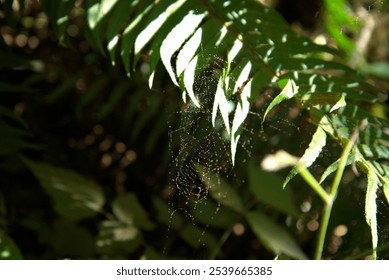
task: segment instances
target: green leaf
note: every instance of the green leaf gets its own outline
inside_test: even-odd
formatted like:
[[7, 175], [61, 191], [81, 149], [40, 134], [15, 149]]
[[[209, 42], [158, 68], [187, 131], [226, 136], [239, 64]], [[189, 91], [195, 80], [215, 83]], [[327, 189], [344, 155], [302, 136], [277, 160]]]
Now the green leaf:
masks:
[[104, 194], [101, 188], [97, 183], [90, 179], [88, 179], [73, 171], [52, 166], [48, 164], [37, 162], [23, 158], [23, 161], [26, 165], [39, 181], [41, 185], [53, 199], [55, 209], [58, 213], [71, 220], [77, 221], [94, 216], [99, 212], [104, 204], [105, 200]]
[[97, 252], [101, 254], [107, 254], [111, 255], [115, 257], [120, 253], [124, 254], [133, 252], [142, 244], [142, 240], [141, 235], [138, 229], [134, 225], [124, 224], [120, 222], [116, 221], [110, 221], [106, 220], [101, 223], [99, 227], [99, 233], [97, 238], [96, 243]]
[[178, 230], [178, 229], [182, 228], [185, 222], [185, 219], [181, 213], [177, 211], [170, 209], [166, 202], [162, 201], [161, 199], [156, 196], [153, 196], [152, 199], [153, 205], [156, 210], [157, 215], [156, 216], [157, 221], [158, 221], [165, 224], [170, 226], [174, 229]]
[[385, 165], [383, 165], [385, 180], [383, 180], [383, 189], [386, 199], [389, 205], [389, 180], [388, 176], [389, 172], [389, 166]]
[[0, 260], [19, 260], [23, 258], [21, 253], [19, 249], [11, 238], [8, 236], [6, 234], [1, 228], [0, 230]]
[[240, 99], [236, 106], [233, 119], [231, 131], [231, 157], [234, 165], [235, 161], [235, 157], [237, 150], [238, 146], [238, 142], [240, 138], [242, 132], [241, 127], [249, 113], [250, 112], [251, 102], [255, 97], [261, 93], [261, 92], [267, 85], [273, 77], [271, 73], [265, 69], [260, 69], [254, 76], [251, 80], [246, 83], [240, 95]]
[[212, 117], [212, 124], [215, 128], [216, 115], [217, 115], [218, 108], [219, 109], [226, 129], [227, 133], [230, 134], [230, 128], [229, 115], [230, 107], [222, 86], [223, 82], [221, 77], [217, 85], [217, 89], [215, 95], [213, 106]]
[[112, 209], [116, 217], [122, 222], [129, 225], [133, 225], [134, 224], [142, 229], [151, 230], [155, 228], [155, 224], [150, 220], [148, 214], [142, 206], [134, 193], [128, 193], [121, 196], [116, 197], [112, 204]]
[[49, 93], [51, 94], [46, 97], [46, 98], [49, 103], [53, 103], [66, 94], [68, 94], [74, 87], [78, 79], [79, 80], [84, 74], [84, 69], [83, 69], [74, 73], [69, 77], [68, 77], [63, 81], [59, 84], [60, 85]]
[[240, 197], [236, 191], [226, 180], [222, 178], [217, 174], [216, 174], [204, 167], [200, 165], [195, 166], [196, 171], [199, 175], [199, 176], [202, 181], [206, 186], [212, 198], [221, 204], [234, 210], [237, 212], [242, 213], [245, 211], [245, 208], [242, 201], [241, 202]]
[[[332, 105], [328, 110], [333, 112], [358, 101], [375, 102], [376, 94], [374, 87], [366, 83], [364, 78], [344, 64], [321, 59], [323, 53], [338, 55], [337, 51], [326, 46], [315, 45], [306, 38], [294, 33], [282, 17], [273, 10], [262, 5], [257, 1], [249, 0], [242, 3], [218, 1], [211, 2], [195, 1], [136, 1], [126, 6], [123, 0], [92, 2], [87, 8], [89, 24], [98, 33], [102, 41], [106, 37], [111, 58], [114, 63], [116, 50], [119, 49], [127, 74], [135, 67], [142, 53], [148, 54], [151, 79], [155, 73], [157, 63], [161, 59], [173, 83], [180, 87], [183, 93], [183, 101], [188, 95], [196, 107], [210, 106], [204, 103], [214, 99], [211, 121], [215, 124], [219, 110], [227, 132], [231, 131], [231, 156], [233, 163], [242, 131], [241, 127], [255, 99], [251, 95], [258, 94], [253, 87], [257, 84], [254, 80], [260, 72], [264, 78], [259, 89], [271, 86], [276, 82], [284, 89], [270, 104], [263, 115], [263, 121], [272, 108], [284, 100], [294, 97], [303, 108]], [[337, 24], [352, 25], [347, 13], [328, 14], [336, 19]], [[199, 87], [201, 77], [205, 73], [213, 73], [207, 79], [215, 85]], [[325, 1], [329, 10], [336, 10], [337, 5], [344, 5], [344, 1], [335, 4]], [[231, 129], [229, 115], [236, 109]], [[200, 100], [201, 95], [211, 96], [206, 100]], [[127, 16], [120, 10], [128, 10]], [[51, 4], [54, 9], [59, 8]]]
[[135, 124], [132, 129], [131, 135], [132, 139], [136, 139], [140, 133], [142, 129], [144, 129], [147, 125], [152, 119], [154, 117], [161, 111], [159, 110], [163, 104], [163, 101], [162, 96], [158, 96], [154, 98], [153, 98], [150, 103], [147, 111], [143, 112], [137, 120]]
[[57, 258], [71, 257], [72, 258], [83, 259], [87, 258], [92, 255], [95, 251], [95, 239], [93, 235], [84, 228], [79, 226], [71, 221], [63, 219], [56, 219], [53, 223], [50, 228], [44, 228], [40, 235], [40, 242], [49, 247], [54, 253]]
[[42, 0], [40, 1], [45, 11], [53, 23], [54, 30], [56, 34], [60, 39], [61, 43], [65, 41], [66, 36], [65, 32], [68, 25], [69, 19], [69, 15], [71, 11], [74, 7], [76, 1], [74, 0], [50, 1], [52, 0]]
[[240, 215], [229, 208], [225, 207], [221, 207], [218, 204], [211, 200], [205, 200], [198, 202], [193, 210], [194, 219], [199, 222], [208, 227], [211, 227], [223, 229], [230, 228], [240, 219]]
[[367, 175], [367, 181], [368, 179], [367, 186], [365, 204], [365, 214], [366, 220], [371, 229], [372, 243], [373, 251], [373, 255], [376, 258], [378, 242], [378, 235], [377, 212], [377, 202], [376, 204], [378, 186], [380, 182], [374, 171], [369, 168]]
[[145, 143], [145, 154], [150, 155], [155, 149], [160, 148], [159, 143], [158, 141], [165, 136], [166, 130], [167, 119], [165, 115], [159, 117], [158, 121], [154, 124], [146, 142]]
[[105, 104], [103, 104], [103, 105], [97, 114], [97, 120], [101, 120], [107, 117], [114, 109], [117, 104], [118, 106], [118, 104], [125, 94], [126, 93], [127, 93], [129, 88], [129, 84], [127, 83], [122, 83], [120, 84], [114, 88], [110, 94], [109, 98]]
[[375, 63], [367, 64], [360, 67], [361, 72], [365, 74], [366, 75], [372, 75], [382, 79], [389, 80], [389, 63], [385, 62], [377, 62]]
[[[132, 20], [130, 24], [126, 27], [122, 34], [122, 40], [120, 45], [118, 44], [119, 40], [119, 36], [116, 36], [109, 42], [108, 47], [110, 54], [112, 62], [115, 58], [116, 49], [121, 45], [120, 54], [121, 58], [126, 71], [127, 75], [130, 76], [130, 70], [131, 72], [130, 65], [131, 67], [130, 54], [132, 53], [133, 45], [137, 37], [136, 34], [138, 34], [141, 29], [140, 24], [142, 21], [149, 13], [153, 9], [154, 4], [150, 4], [147, 8], [143, 9], [137, 16], [136, 18]], [[142, 3], [146, 3], [146, 1], [142, 1]]]
[[264, 122], [265, 119], [267, 115], [275, 106], [279, 104], [285, 100], [291, 99], [298, 91], [298, 87], [294, 81], [293, 79], [289, 79], [288, 81], [281, 92], [273, 100], [269, 105], [266, 110], [264, 114], [262, 122]]
[[[329, 166], [326, 169], [323, 173], [320, 179], [319, 183], [321, 184], [326, 178], [337, 170], [339, 166], [340, 160], [341, 159], [338, 159]], [[346, 163], [346, 166], [351, 165], [355, 160], [355, 155], [354, 153], [350, 153], [352, 154], [348, 155]]]
[[103, 47], [103, 37], [105, 33], [106, 27], [105, 21], [108, 21], [110, 15], [120, 0], [87, 0], [87, 21], [88, 25], [92, 32], [92, 36], [94, 41], [94, 45], [99, 51], [104, 52]]
[[166, 256], [162, 253], [149, 246], [147, 246], [145, 251], [140, 259], [143, 260], [162, 260], [166, 259]]
[[326, 117], [326, 124], [322, 126], [325, 131], [343, 145], [346, 143], [343, 139], [349, 139], [354, 129], [359, 127], [363, 124], [366, 124], [364, 128], [359, 130], [359, 134], [357, 146], [365, 158], [378, 159], [389, 159], [389, 135], [386, 131], [386, 128], [389, 127], [389, 123], [386, 119], [377, 118], [365, 111], [359, 106], [352, 106], [348, 105], [347, 107], [341, 108], [340, 114], [331, 114]]
[[270, 206], [288, 215], [295, 217], [299, 217], [299, 212], [293, 202], [292, 197], [292, 193], [290, 189], [282, 189], [282, 180], [276, 175], [264, 172], [258, 167], [251, 163], [248, 168], [249, 182], [249, 187], [251, 191], [256, 197], [260, 201], [265, 204]]
[[202, 246], [205, 245], [211, 252], [216, 250], [218, 248], [218, 244], [217, 241], [211, 233], [192, 224], [188, 224], [183, 228], [181, 229], [179, 233], [182, 239], [188, 244], [194, 248], [197, 248]]
[[249, 112], [250, 108], [250, 102], [249, 100], [251, 96], [251, 89], [252, 81], [249, 81], [246, 85], [242, 92], [241, 96], [241, 100], [238, 104], [234, 115], [231, 132], [231, 156], [233, 164], [235, 164], [235, 159], [239, 138], [240, 140], [240, 128], [247, 116]]
[[[29, 132], [23, 128], [19, 128], [12, 126], [6, 122], [0, 119], [0, 156], [9, 155], [14, 154], [22, 150], [27, 149], [38, 149], [41, 147], [31, 142], [31, 140], [28, 140], [28, 137], [31, 136]], [[3, 117], [1, 113], [0, 111], [0, 117]], [[11, 118], [14, 119], [16, 118]]]
[[[299, 161], [307, 168], [311, 166], [319, 156], [326, 144], [326, 133], [319, 124], [319, 125], [316, 130], [308, 147], [305, 151], [303, 156], [301, 157]], [[295, 166], [290, 172], [285, 180], [283, 184], [284, 189], [289, 182], [297, 173], [298, 175], [298, 171], [296, 167]]]
[[343, 31], [345, 28], [354, 35], [358, 32], [360, 25], [356, 17], [354, 17], [352, 12], [349, 6], [347, 1], [343, 0], [334, 1], [332, 0], [325, 0], [324, 2], [326, 10], [325, 15], [326, 18], [324, 22], [326, 30], [332, 37], [335, 41], [339, 48], [343, 50], [347, 55], [351, 55], [355, 47], [355, 43], [348, 34]]
[[95, 100], [97, 95], [102, 93], [105, 86], [107, 85], [108, 81], [106, 77], [102, 77], [102, 78], [97, 80], [88, 87], [88, 88], [83, 94], [75, 109], [78, 114], [80, 114], [83, 108]]
[[156, 18], [147, 25], [137, 37], [134, 46], [134, 51], [135, 55], [139, 54], [140, 52], [143, 48], [157, 32], [168, 18], [176, 11], [180, 8], [180, 6], [186, 2], [186, 0], [179, 0], [174, 3], [174, 2], [164, 11]]
[[285, 229], [277, 224], [271, 219], [266, 216], [259, 210], [254, 210], [256, 211], [251, 211], [246, 214], [246, 218], [250, 226], [254, 233], [267, 249], [271, 250], [276, 255], [286, 254], [287, 255], [297, 259], [307, 259], [307, 257], [296, 242]]
[[91, 29], [93, 30], [107, 15], [114, 7], [119, 1], [120, 0], [87, 0], [88, 4], [89, 4], [87, 17], [88, 23]]
[[[197, 27], [203, 19], [205, 15], [203, 14], [197, 15], [190, 13], [184, 17], [181, 22], [174, 27], [162, 43], [160, 50], [161, 59], [173, 82], [178, 86], [179, 85], [172, 67], [171, 63], [171, 59], [173, 55], [183, 44], [195, 31]], [[135, 43], [135, 53], [136, 51], [136, 45]], [[142, 35], [140, 33], [139, 37]]]

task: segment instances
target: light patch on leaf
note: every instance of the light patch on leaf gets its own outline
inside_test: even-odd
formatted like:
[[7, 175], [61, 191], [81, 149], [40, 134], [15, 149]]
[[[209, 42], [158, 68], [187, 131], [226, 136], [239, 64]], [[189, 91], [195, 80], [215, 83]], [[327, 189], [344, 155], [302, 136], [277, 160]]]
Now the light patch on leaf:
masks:
[[301, 157], [300, 162], [302, 162], [306, 167], [310, 167], [315, 160], [317, 159], [326, 143], [326, 135], [325, 131], [321, 128], [320, 123], [316, 131], [313, 136], [311, 141], [308, 147], [305, 151], [303, 156]]
[[244, 82], [248, 80], [250, 74], [251, 68], [252, 70], [252, 65], [250, 61], [248, 61], [244, 67], [239, 75], [235, 84], [234, 91], [232, 92], [236, 93], [240, 90], [238, 89], [241, 88], [243, 86]]
[[192, 36], [180, 51], [178, 55], [177, 54], [176, 66], [176, 70], [177, 76], [180, 76], [182, 73], [186, 68], [191, 60], [194, 56], [201, 43], [202, 33], [203, 35], [203, 30], [202, 28], [198, 28], [194, 35]]
[[54, 207], [57, 212], [66, 217], [72, 220], [79, 220], [94, 216], [101, 209], [105, 202], [105, 198], [101, 187], [92, 180], [88, 179], [73, 171], [52, 166], [48, 164], [32, 161], [24, 158], [23, 161], [39, 181], [42, 186], [52, 198], [54, 202]]
[[238, 39], [237, 38], [234, 42], [232, 47], [227, 56], [228, 65], [230, 65], [233, 60], [239, 52], [243, 46], [243, 43]]
[[184, 73], [184, 80], [185, 90], [183, 93], [183, 99], [185, 103], [186, 101], [186, 94], [187, 92], [189, 96], [196, 107], [200, 108], [200, 104], [196, 97], [195, 96], [193, 89], [194, 80], [195, 74], [198, 58], [198, 56], [195, 56], [189, 64]]
[[388, 203], [389, 205], [389, 176], [388, 178], [389, 172], [389, 166], [385, 165], [383, 165], [384, 172], [383, 177], [384, 175], [383, 186], [383, 190]]
[[180, 0], [170, 5], [166, 10], [166, 11], [161, 14], [146, 27], [137, 37], [134, 46], [134, 50], [136, 56], [143, 48], [153, 37], [163, 24], [170, 16], [186, 2], [186, 0]]
[[107, 14], [111, 11], [118, 1], [119, 0], [103, 0], [99, 2], [101, 3], [97, 3], [88, 9], [88, 23], [90, 27], [92, 30], [98, 25], [100, 21], [104, 19]]
[[227, 31], [228, 31], [226, 26], [224, 24], [220, 31], [220, 35], [215, 45], [218, 46], [219, 46], [225, 37], [226, 33], [227, 35]]
[[240, 127], [246, 118], [249, 112], [250, 108], [250, 104], [249, 100], [251, 96], [251, 86], [252, 80], [250, 80], [246, 85], [243, 90], [241, 94], [241, 99], [238, 103], [236, 108], [232, 126], [231, 139], [231, 153], [232, 161], [233, 165], [235, 162], [235, 158], [237, 146], [238, 140], [239, 142], [240, 135], [238, 131]]
[[346, 104], [345, 96], [346, 95], [342, 94], [341, 97], [331, 109], [330, 111], [331, 113], [336, 110], [340, 108], [344, 107], [348, 104]]
[[[321, 125], [322, 121], [326, 118], [322, 118], [322, 120], [316, 130], [307, 149], [305, 150], [304, 155], [300, 158], [299, 162], [305, 166], [307, 168], [311, 166], [319, 156], [326, 144], [326, 136], [327, 138], [326, 132], [322, 129]], [[298, 171], [296, 167], [294, 167], [289, 173], [287, 177], [284, 182], [284, 187], [288, 184], [291, 179], [297, 175]]]
[[368, 178], [367, 187], [365, 205], [365, 217], [367, 222], [371, 229], [372, 243], [374, 255], [376, 254], [378, 243], [377, 215], [377, 205], [376, 203], [378, 186], [380, 181], [372, 169], [371, 171], [372, 166], [368, 165], [367, 180]]
[[150, 75], [148, 79], [148, 85], [150, 89], [153, 87], [154, 78], [155, 74], [155, 71], [153, 71]]
[[[173, 55], [182, 45], [187, 38], [192, 35], [195, 30], [200, 23], [203, 18], [204, 18], [205, 14], [195, 15], [191, 13], [186, 15], [180, 23], [176, 25], [161, 44], [160, 53], [162, 61], [166, 69], [175, 85], [179, 86], [179, 85], [172, 67], [171, 63], [171, 59]], [[191, 58], [186, 58], [187, 62], [189, 62]]]
[[220, 77], [215, 95], [212, 114], [212, 125], [215, 126], [215, 122], [217, 113], [218, 108], [219, 109], [226, 128], [228, 134], [230, 133], [229, 120], [229, 110], [230, 106], [225, 96], [225, 94], [222, 86], [223, 80], [222, 82], [222, 77]]
[[264, 122], [267, 115], [271, 110], [273, 108], [277, 105], [286, 100], [293, 98], [298, 91], [298, 87], [294, 81], [293, 79], [289, 79], [289, 80], [279, 95], [270, 103], [265, 112], [262, 122]]

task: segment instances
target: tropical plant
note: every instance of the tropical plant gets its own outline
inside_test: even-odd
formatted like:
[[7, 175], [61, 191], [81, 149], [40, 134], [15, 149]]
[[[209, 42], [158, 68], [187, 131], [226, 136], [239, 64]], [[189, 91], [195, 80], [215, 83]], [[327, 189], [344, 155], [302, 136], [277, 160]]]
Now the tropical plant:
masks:
[[[168, 225], [193, 247], [203, 244], [209, 252], [209, 257], [217, 257], [226, 238], [232, 233], [229, 229], [218, 242], [206, 228], [213, 226], [226, 229], [241, 223], [247, 224], [263, 245], [276, 255], [302, 259], [308, 256], [280, 223], [283, 213], [293, 220], [298, 220], [299, 214], [292, 199], [301, 202], [312, 198], [307, 190], [303, 191], [304, 199], [294, 199], [288, 185], [292, 178], [299, 173], [324, 202], [320, 224], [318, 243], [315, 247], [314, 258], [321, 259], [332, 212], [340, 190], [345, 167], [350, 166], [365, 174], [366, 183], [364, 215], [371, 232], [372, 257], [376, 259], [379, 242], [376, 200], [384, 198], [389, 203], [388, 160], [389, 127], [386, 117], [385, 93], [373, 85], [362, 75], [342, 62], [345, 53], [350, 54], [354, 47], [347, 38], [335, 37], [342, 51], [312, 42], [309, 38], [295, 32], [276, 11], [255, 0], [235, 1], [180, 0], [140, 1], [113, 0], [69, 1], [54, 1], [40, 0], [56, 35], [63, 44], [73, 46], [69, 28], [77, 17], [85, 18], [85, 36], [90, 44], [109, 59], [112, 65], [123, 69], [132, 80], [140, 73], [145, 76], [151, 89], [159, 90], [163, 66], [172, 82], [182, 93], [182, 100], [189, 105], [180, 109], [181, 125], [186, 127], [172, 137], [173, 183], [185, 196], [183, 210], [192, 221], [187, 224], [179, 214], [166, 214], [166, 204], [153, 196], [153, 202], [160, 222]], [[55, 209], [70, 220], [79, 221], [102, 212], [108, 219], [101, 223], [99, 241], [103, 252], [108, 252], [105, 241], [113, 238], [118, 231], [125, 232], [127, 251], [138, 247], [142, 240], [139, 231], [151, 231], [155, 225], [132, 192], [112, 199], [111, 210], [116, 219], [110, 219], [111, 214], [102, 211], [106, 202], [99, 187], [76, 174], [22, 157], [21, 161], [32, 171], [55, 202]], [[124, 83], [114, 88], [109, 104], [99, 111], [98, 115], [102, 120], [110, 114], [129, 87]], [[260, 160], [264, 169], [276, 170], [288, 166], [294, 166], [282, 184], [277, 176], [260, 171]], [[159, 96], [149, 110], [144, 111], [143, 127], [150, 117], [159, 113], [163, 97]], [[88, 105], [102, 86], [102, 80], [95, 83], [80, 103], [81, 107]], [[276, 127], [275, 133], [284, 138], [279, 145], [266, 146], [271, 136], [261, 139], [261, 135], [270, 135], [270, 127]], [[278, 153], [273, 157], [263, 157], [279, 149], [287, 149], [289, 154]], [[69, 198], [64, 199], [64, 190], [60, 190], [61, 185], [73, 186], [66, 189]], [[332, 3], [345, 3], [341, 1], [325, 1], [332, 12]], [[286, 136], [301, 136], [289, 144]], [[271, 207], [274, 211], [267, 212], [258, 202]], [[217, 215], [227, 217], [225, 223], [218, 222]], [[206, 225], [204, 230], [197, 229], [197, 221]], [[12, 0], [2, 4], [11, 11]], [[66, 203], [76, 197], [77, 207]], [[158, 130], [152, 141], [156, 142], [162, 130]], [[334, 25], [328, 22], [330, 34], [334, 32]], [[344, 189], [343, 193], [351, 193], [350, 189]], [[288, 128], [293, 130], [288, 134], [284, 134]], [[58, 95], [67, 92], [60, 89]], [[207, 220], [204, 215], [213, 216]], [[344, 184], [348, 188], [353, 184]]]

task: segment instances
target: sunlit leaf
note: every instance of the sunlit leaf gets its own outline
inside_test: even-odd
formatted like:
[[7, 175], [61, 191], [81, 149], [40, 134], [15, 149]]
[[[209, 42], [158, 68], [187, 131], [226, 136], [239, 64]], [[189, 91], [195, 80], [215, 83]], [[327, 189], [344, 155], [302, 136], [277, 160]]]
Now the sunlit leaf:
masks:
[[264, 121], [268, 113], [277, 105], [284, 101], [292, 98], [298, 91], [298, 87], [294, 81], [293, 79], [290, 79], [284, 87], [282, 91], [278, 94], [276, 98], [275, 97], [271, 103], [270, 103], [265, 112], [263, 117], [263, 121]]
[[389, 166], [385, 165], [383, 166], [384, 170], [384, 175], [386, 179], [383, 182], [383, 189], [386, 199], [389, 205], [389, 180], [388, 176], [389, 172]]
[[108, 19], [108, 15], [111, 13], [115, 6], [121, 0], [101, 0], [103, 1], [95, 0], [87, 0], [87, 22], [92, 32], [94, 40], [94, 46], [102, 52], [104, 52], [102, 47], [103, 39], [102, 37], [105, 33], [106, 25], [104, 24]]
[[372, 245], [375, 256], [378, 244], [378, 236], [377, 213], [377, 201], [376, 203], [377, 196], [377, 192], [379, 183], [379, 179], [370, 169], [367, 174], [367, 180], [368, 178], [366, 194], [365, 209], [365, 214], [366, 220], [371, 229], [372, 241]]
[[[191, 14], [186, 15], [180, 23], [174, 27], [172, 31], [168, 34], [166, 38], [162, 43], [160, 50], [161, 59], [165, 66], [170, 76], [172, 81], [178, 86], [178, 82], [172, 67], [171, 62], [172, 55], [181, 47], [186, 39], [194, 32], [201, 21], [204, 17], [204, 15], [196, 15], [189, 13]], [[136, 51], [136, 43], [135, 45], [135, 53]]]
[[[299, 162], [303, 164], [304, 164], [305, 167], [310, 167], [315, 161], [319, 156], [326, 144], [326, 138], [327, 136], [325, 132], [320, 125], [319, 125], [316, 130], [307, 149], [305, 150], [304, 155], [300, 158]], [[297, 168], [293, 168], [288, 175], [284, 182], [283, 186], [285, 189], [285, 187], [292, 178], [298, 173]]]
[[222, 116], [226, 130], [228, 134], [230, 133], [229, 112], [229, 106], [228, 101], [225, 96], [225, 94], [222, 85], [223, 82], [221, 78], [220, 78], [218, 83], [213, 106], [212, 117], [212, 123], [214, 127], [215, 125], [216, 116], [218, 111], [219, 110]]
[[121, 253], [130, 253], [137, 249], [142, 243], [142, 239], [140, 235], [140, 231], [134, 225], [124, 224], [121, 222], [115, 221], [111, 221], [107, 220], [102, 222], [99, 227], [99, 233], [97, 237], [96, 244], [97, 251], [102, 254], [109, 254], [115, 256]]
[[159, 14], [158, 17], [151, 22], [149, 24], [137, 37], [134, 46], [134, 51], [137, 55], [150, 40], [156, 32], [160, 29], [162, 25], [168, 18], [170, 16], [187, 0], [180, 0], [173, 3], [168, 7], [166, 9], [163, 13]]

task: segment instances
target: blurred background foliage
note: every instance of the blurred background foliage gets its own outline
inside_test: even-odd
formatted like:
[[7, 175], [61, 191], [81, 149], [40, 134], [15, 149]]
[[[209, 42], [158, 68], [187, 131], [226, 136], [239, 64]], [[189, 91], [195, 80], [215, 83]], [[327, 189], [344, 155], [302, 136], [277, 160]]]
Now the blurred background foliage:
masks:
[[[177, 194], [171, 186], [170, 166], [177, 143], [168, 137], [180, 126], [181, 95], [162, 70], [156, 78], [151, 91], [145, 78], [148, 73], [147, 57], [142, 58], [134, 75], [129, 80], [121, 64], [114, 66], [89, 43], [89, 32], [84, 19], [85, 9], [82, 1], [73, 9], [67, 25], [54, 28], [37, 0], [14, 1], [0, 0], [0, 259], [131, 259], [200, 258], [243, 259], [300, 258], [312, 257], [320, 209], [318, 199], [297, 177], [285, 191], [267, 187], [281, 184], [286, 173], [270, 174], [258, 170], [255, 158], [239, 170], [234, 178], [248, 177], [247, 181], [240, 180], [238, 188], [231, 182], [217, 182], [228, 197], [221, 207], [213, 192], [190, 213], [174, 210]], [[389, 1], [347, 0], [283, 1], [262, 0], [265, 4], [277, 9], [297, 32], [302, 33], [318, 42], [324, 42], [340, 49], [346, 60], [383, 91], [389, 91]], [[346, 258], [368, 258], [370, 253], [370, 231], [364, 220], [364, 179], [349, 171], [345, 175], [330, 225], [324, 256], [329, 259]], [[300, 116], [293, 125], [279, 121], [268, 132], [276, 144], [272, 144], [265, 139], [256, 144], [263, 155], [283, 146], [292, 147], [297, 154], [304, 150], [301, 130], [310, 131], [304, 116]], [[383, 202], [379, 207], [380, 230], [385, 237], [381, 239], [380, 258], [389, 257], [389, 209]], [[290, 114], [290, 110], [283, 106], [276, 114]], [[327, 151], [328, 158], [320, 159], [329, 163], [335, 151]], [[56, 28], [64, 28], [66, 36], [58, 37], [60, 33]], [[250, 204], [251, 211], [244, 215], [242, 209]], [[219, 179], [209, 176], [206, 185]], [[375, 114], [384, 116], [380, 106]]]

